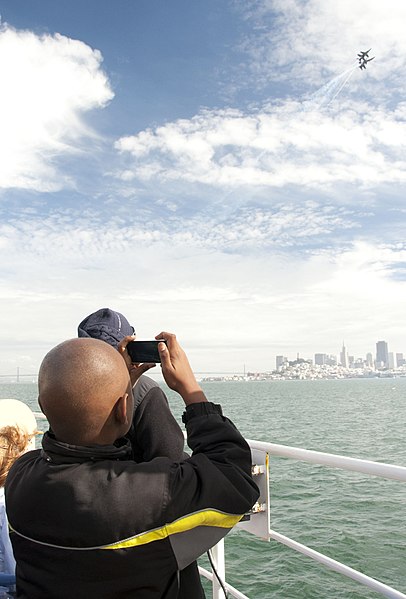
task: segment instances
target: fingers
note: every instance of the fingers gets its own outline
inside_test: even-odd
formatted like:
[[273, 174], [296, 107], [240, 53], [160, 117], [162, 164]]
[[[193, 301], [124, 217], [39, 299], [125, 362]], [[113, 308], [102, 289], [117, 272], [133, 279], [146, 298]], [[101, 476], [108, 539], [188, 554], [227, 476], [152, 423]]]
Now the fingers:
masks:
[[175, 339], [176, 337], [176, 335], [175, 334], [163, 331], [164, 332], [162, 332], [155, 336], [155, 339], [159, 339], [161, 338], [167, 340], [170, 338], [170, 337]]
[[[179, 353], [183, 351], [180, 346], [178, 342], [175, 334], [163, 331], [154, 338], [158, 340], [162, 339], [166, 342], [167, 350], [167, 355], [169, 360], [174, 367], [174, 359], [178, 358]], [[169, 362], [166, 363], [169, 365]], [[162, 364], [162, 359], [161, 362]]]
[[[170, 353], [167, 346], [164, 342], [162, 342], [158, 344], [158, 350], [160, 355], [161, 363], [162, 368], [167, 369], [173, 368], [171, 360]], [[158, 337], [162, 339], [165, 337]]]
[[177, 343], [176, 336], [175, 334], [163, 331], [154, 338], [157, 339], [164, 339], [166, 342], [169, 348], [174, 347]]
[[117, 349], [123, 358], [130, 372], [131, 364], [131, 359], [127, 351], [127, 346], [129, 342], [134, 340], [135, 339], [135, 335], [131, 335], [123, 338], [118, 345]]
[[117, 350], [122, 354], [124, 354], [126, 350], [126, 348], [129, 342], [135, 340], [135, 335], [130, 335], [126, 336], [119, 342]]

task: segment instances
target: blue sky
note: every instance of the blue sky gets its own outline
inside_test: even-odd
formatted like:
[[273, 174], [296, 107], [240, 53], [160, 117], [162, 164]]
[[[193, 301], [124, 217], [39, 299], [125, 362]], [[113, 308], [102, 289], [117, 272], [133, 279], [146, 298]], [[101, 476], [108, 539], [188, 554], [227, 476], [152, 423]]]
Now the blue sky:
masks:
[[[172, 0], [102, 1], [0, 0], [0, 134], [0, 372], [35, 372], [45, 352], [59, 341], [75, 335], [78, 322], [90, 312], [106, 305], [127, 314], [141, 338], [149, 338], [163, 329], [175, 331], [190, 355], [195, 370], [271, 369], [276, 354], [312, 356], [315, 351], [338, 354], [342, 340], [356, 357], [375, 351], [376, 340], [387, 339], [390, 351], [406, 353], [404, 316], [406, 295], [405, 188], [406, 104], [404, 90], [406, 58], [406, 5], [396, 0], [379, 1], [269, 0]], [[357, 68], [356, 53], [371, 47], [375, 58], [364, 72]]]

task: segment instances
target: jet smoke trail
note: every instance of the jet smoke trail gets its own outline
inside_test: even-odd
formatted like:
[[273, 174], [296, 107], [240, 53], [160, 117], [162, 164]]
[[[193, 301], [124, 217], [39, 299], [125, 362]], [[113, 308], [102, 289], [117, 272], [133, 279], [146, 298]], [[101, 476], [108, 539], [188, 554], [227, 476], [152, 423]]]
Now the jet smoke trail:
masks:
[[[338, 75], [328, 82], [318, 90], [312, 94], [308, 100], [303, 101], [302, 106], [302, 110], [306, 111], [317, 110], [328, 106], [338, 95], [340, 93], [351, 77], [358, 65], [356, 62], [351, 68], [347, 69], [342, 73]], [[258, 163], [262, 156], [267, 153], [267, 149], [263, 149], [255, 158], [255, 163]]]
[[331, 80], [311, 95], [309, 99], [303, 102], [303, 109], [307, 111], [322, 108], [327, 106], [337, 97], [351, 77], [358, 65], [356, 64]]

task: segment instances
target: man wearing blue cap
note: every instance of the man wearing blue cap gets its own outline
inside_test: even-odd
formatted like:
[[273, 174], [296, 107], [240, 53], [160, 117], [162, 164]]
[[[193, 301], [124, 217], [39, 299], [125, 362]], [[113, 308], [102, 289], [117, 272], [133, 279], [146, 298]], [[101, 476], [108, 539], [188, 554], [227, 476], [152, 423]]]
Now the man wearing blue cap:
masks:
[[[171, 412], [165, 394], [156, 382], [143, 374], [135, 383], [133, 387], [134, 409], [133, 424], [127, 436], [130, 440], [133, 450], [133, 457], [137, 462], [148, 461], [156, 457], [167, 457], [176, 461], [184, 458], [184, 437], [182, 432]], [[78, 337], [90, 337], [104, 341], [116, 349], [124, 337], [135, 334], [134, 328], [122, 314], [107, 308], [102, 308], [86, 317], [78, 326]]]

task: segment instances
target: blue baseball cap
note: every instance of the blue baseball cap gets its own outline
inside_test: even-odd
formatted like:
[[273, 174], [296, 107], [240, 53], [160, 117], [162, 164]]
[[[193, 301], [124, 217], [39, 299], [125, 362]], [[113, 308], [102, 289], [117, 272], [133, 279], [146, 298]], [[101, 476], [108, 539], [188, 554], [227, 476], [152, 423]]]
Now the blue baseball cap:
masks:
[[135, 331], [126, 318], [120, 313], [107, 308], [103, 308], [87, 316], [78, 326], [78, 337], [89, 337], [101, 340], [106, 342], [117, 349], [119, 343], [126, 335], [133, 335]]

